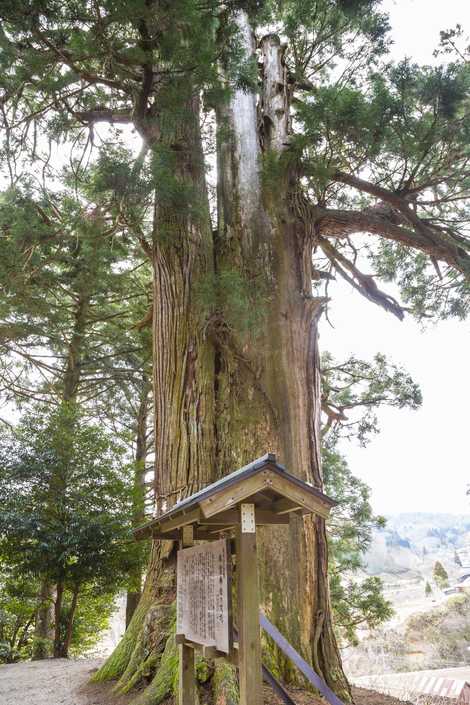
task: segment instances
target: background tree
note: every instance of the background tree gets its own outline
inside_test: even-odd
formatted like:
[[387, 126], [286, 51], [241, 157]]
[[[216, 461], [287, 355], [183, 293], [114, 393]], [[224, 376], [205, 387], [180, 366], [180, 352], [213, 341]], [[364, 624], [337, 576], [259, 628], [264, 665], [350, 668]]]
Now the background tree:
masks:
[[429, 582], [430, 581], [426, 581], [425, 588], [425, 596], [428, 597], [432, 594], [432, 588]]
[[436, 561], [433, 568], [433, 578], [436, 585], [442, 590], [449, 587], [449, 583], [448, 574], [444, 567], [440, 561]]
[[[79, 191], [71, 169], [62, 171], [61, 189], [49, 191], [26, 176], [20, 178], [4, 193], [0, 204], [2, 271], [6, 294], [0, 310], [3, 335], [3, 397], [6, 402], [20, 404], [35, 398], [55, 405], [58, 399], [77, 402], [92, 412], [103, 396], [109, 405], [113, 396], [137, 379], [141, 380], [145, 345], [131, 329], [147, 309], [147, 290], [149, 273], [145, 274], [145, 262], [136, 257], [125, 236], [126, 226], [120, 227], [121, 237], [116, 241], [116, 228], [111, 227], [104, 203], [97, 201], [91, 173]], [[43, 581], [40, 588], [40, 601], [36, 622], [36, 658], [49, 655], [44, 650], [54, 619], [52, 614], [54, 586]]]
[[38, 584], [28, 576], [21, 574], [4, 564], [0, 556], [0, 662], [7, 663], [12, 663], [20, 659], [29, 657], [32, 653], [32, 644], [37, 603]]
[[13, 437], [3, 439], [0, 454], [1, 472], [0, 548], [2, 560], [6, 566], [11, 566], [23, 576], [29, 576], [34, 580], [45, 579], [58, 587], [53, 607], [55, 612], [54, 657], [67, 657], [73, 633], [73, 624], [81, 592], [92, 585], [95, 594], [114, 591], [134, 560], [136, 551], [130, 536], [131, 516], [130, 507], [132, 499], [126, 479], [127, 468], [123, 463], [122, 450], [94, 426], [80, 418], [76, 409], [69, 403], [52, 412], [37, 408], [23, 419]]
[[384, 528], [385, 517], [374, 516], [370, 503], [368, 486], [352, 474], [343, 455], [339, 451], [340, 442], [355, 440], [365, 446], [372, 435], [379, 432], [377, 410], [381, 406], [417, 409], [422, 401], [420, 389], [407, 372], [398, 366], [390, 363], [384, 355], [377, 354], [371, 362], [351, 357], [343, 362], [335, 361], [331, 354], [323, 353], [321, 367], [322, 391], [322, 456], [325, 491], [339, 503], [328, 526], [330, 556], [329, 569], [330, 588], [335, 627], [342, 644], [357, 644], [357, 629], [363, 627], [375, 629], [392, 616], [391, 603], [384, 598], [382, 581], [374, 576], [359, 581], [354, 577], [364, 566], [364, 557], [372, 541], [374, 529]]
[[342, 646], [350, 644], [358, 644], [357, 629], [363, 627], [373, 629], [385, 622], [393, 615], [391, 603], [383, 597], [383, 582], [378, 577], [368, 577], [359, 581], [355, 576], [364, 566], [364, 556], [372, 541], [373, 529], [385, 526], [385, 518], [374, 515], [369, 500], [369, 489], [363, 482], [352, 475], [345, 460], [337, 450], [325, 448], [323, 456], [323, 466], [326, 492], [340, 503], [329, 525], [329, 542], [330, 552], [329, 577], [334, 623]]

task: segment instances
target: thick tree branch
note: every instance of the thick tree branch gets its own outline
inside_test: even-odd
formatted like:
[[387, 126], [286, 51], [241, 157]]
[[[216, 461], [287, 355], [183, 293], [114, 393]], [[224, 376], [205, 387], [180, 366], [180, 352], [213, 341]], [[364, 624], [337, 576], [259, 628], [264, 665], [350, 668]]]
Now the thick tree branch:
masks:
[[466, 249], [470, 247], [470, 243], [462, 238], [440, 228], [432, 227], [432, 239], [420, 229], [414, 229], [393, 223], [390, 218], [370, 210], [347, 210], [314, 208], [315, 225], [318, 233], [325, 238], [345, 238], [354, 234], [374, 234], [424, 252], [435, 259], [443, 261], [453, 268], [470, 278], [470, 256]]
[[91, 124], [102, 121], [114, 124], [128, 124], [133, 122], [132, 112], [125, 110], [115, 110], [104, 108], [98, 108], [88, 111], [71, 111], [76, 118], [80, 121], [87, 124]]

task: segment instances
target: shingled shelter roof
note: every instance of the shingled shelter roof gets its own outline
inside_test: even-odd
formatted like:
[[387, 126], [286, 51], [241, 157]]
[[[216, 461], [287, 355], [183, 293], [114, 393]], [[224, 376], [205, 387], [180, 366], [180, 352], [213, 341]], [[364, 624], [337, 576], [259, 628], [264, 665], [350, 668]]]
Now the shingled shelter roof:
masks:
[[217, 538], [216, 533], [229, 529], [239, 521], [239, 505], [246, 502], [255, 504], [256, 524], [280, 524], [289, 523], [288, 515], [293, 512], [300, 515], [314, 513], [327, 518], [331, 509], [336, 503], [319, 490], [289, 473], [282, 465], [278, 463], [274, 454], [269, 453], [213, 483], [194, 494], [178, 502], [169, 510], [136, 529], [134, 533], [137, 539], [152, 537], [166, 539], [179, 538], [179, 530], [184, 526], [192, 525], [197, 533], [195, 538]]

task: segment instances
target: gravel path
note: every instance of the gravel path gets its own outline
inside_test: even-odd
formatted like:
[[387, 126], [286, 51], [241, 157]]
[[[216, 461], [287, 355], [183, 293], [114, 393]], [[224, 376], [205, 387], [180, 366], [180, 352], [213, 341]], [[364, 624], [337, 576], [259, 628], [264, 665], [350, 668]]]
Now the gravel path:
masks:
[[54, 659], [55, 660], [29, 662], [0, 666], [0, 705], [89, 705], [90, 701], [85, 694], [79, 692], [80, 688], [87, 683], [93, 671], [102, 663], [102, 659], [90, 660], [78, 660]]
[[[90, 677], [104, 659], [78, 660], [53, 659], [55, 660], [30, 662], [0, 666], [0, 705], [128, 705], [135, 695], [116, 697], [109, 688], [99, 685], [87, 686]], [[373, 691], [354, 687], [354, 699], [357, 705], [413, 705], [411, 704]], [[290, 692], [297, 705], [325, 705], [323, 701], [309, 693], [297, 689]], [[264, 705], [282, 705], [269, 687], [264, 687]], [[453, 705], [452, 701], [441, 700], [430, 705]]]

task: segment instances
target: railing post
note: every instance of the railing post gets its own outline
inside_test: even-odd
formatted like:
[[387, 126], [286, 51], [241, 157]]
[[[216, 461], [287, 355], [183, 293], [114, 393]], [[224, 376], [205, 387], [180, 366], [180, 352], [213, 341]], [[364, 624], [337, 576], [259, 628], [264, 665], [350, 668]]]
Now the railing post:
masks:
[[237, 526], [236, 541], [237, 573], [238, 620], [239, 634], [239, 665], [240, 705], [263, 705], [261, 655], [259, 616], [258, 579], [255, 516], [255, 504], [242, 504], [240, 508], [240, 522]]

